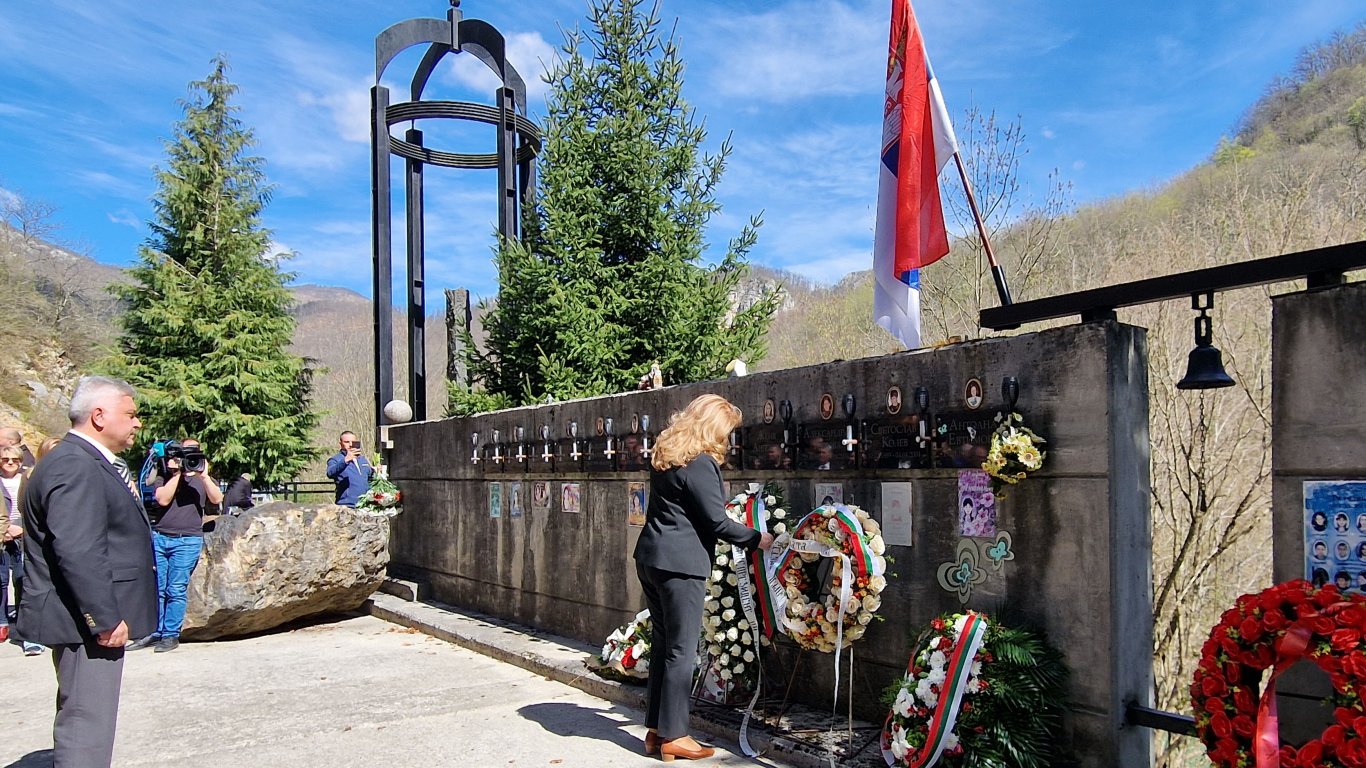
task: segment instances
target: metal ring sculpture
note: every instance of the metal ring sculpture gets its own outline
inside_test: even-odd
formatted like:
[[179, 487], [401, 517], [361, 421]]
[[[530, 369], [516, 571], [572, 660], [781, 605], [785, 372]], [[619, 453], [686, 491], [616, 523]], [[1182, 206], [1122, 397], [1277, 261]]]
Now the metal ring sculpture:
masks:
[[[514, 239], [519, 236], [520, 209], [526, 205], [534, 179], [534, 161], [542, 146], [539, 128], [526, 117], [526, 85], [506, 58], [504, 37], [484, 21], [463, 19], [458, 0], [452, 0], [446, 19], [412, 19], [393, 25], [376, 36], [375, 83], [371, 90], [372, 172], [372, 217], [374, 272], [375, 410], [377, 417], [393, 396], [392, 321], [392, 243], [390, 161], [393, 155], [404, 159], [406, 174], [405, 184], [408, 285], [409, 394], [415, 420], [426, 419], [426, 397], [423, 196], [423, 168], [428, 165], [461, 169], [496, 169], [499, 177], [498, 226], [501, 238]], [[422, 94], [438, 63], [447, 55], [471, 53], [498, 75], [501, 85], [495, 93], [495, 105], [422, 99]], [[399, 139], [389, 133], [391, 125], [424, 119], [467, 120], [495, 125], [498, 149], [492, 153], [458, 153], [426, 148], [422, 142], [422, 132], [413, 126]], [[420, 44], [428, 47], [411, 80], [411, 101], [389, 104], [389, 90], [379, 83], [388, 64], [403, 51]]]

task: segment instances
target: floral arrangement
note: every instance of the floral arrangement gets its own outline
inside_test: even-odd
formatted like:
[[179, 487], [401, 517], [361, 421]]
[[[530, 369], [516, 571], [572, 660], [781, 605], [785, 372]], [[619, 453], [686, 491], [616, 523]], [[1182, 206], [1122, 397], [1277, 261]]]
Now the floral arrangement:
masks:
[[1047, 441], [1024, 425], [1022, 415], [1017, 412], [996, 415], [997, 427], [993, 433], [987, 458], [981, 466], [992, 478], [993, 491], [1000, 497], [1005, 485], [1014, 485], [1026, 478], [1028, 473], [1040, 470], [1047, 453], [1037, 446]]
[[[768, 644], [759, 627], [752, 627], [742, 608], [736, 567], [748, 567], [748, 562], [733, 562], [733, 547], [728, 543], [718, 542], [714, 554], [714, 566], [707, 587], [707, 597], [704, 607], [702, 636], [707, 646], [708, 659], [702, 673], [707, 685], [703, 688], [720, 701], [728, 701], [753, 691], [758, 681], [759, 668], [755, 643]], [[786, 532], [787, 513], [782, 507], [782, 487], [776, 483], [767, 483], [761, 491], [763, 518], [770, 532], [778, 537]], [[741, 493], [727, 504], [726, 513], [734, 520], [745, 525], [745, 505], [751, 500], [751, 493]]]
[[[885, 547], [878, 523], [865, 511], [855, 506], [837, 505], [817, 508], [802, 519], [792, 533], [792, 542], [777, 571], [777, 579], [786, 592], [787, 602], [783, 621], [787, 634], [803, 648], [833, 653], [837, 647], [846, 647], [863, 636], [881, 604], [880, 595], [887, 585]], [[817, 590], [823, 550], [837, 552], [841, 557], [833, 558], [828, 590]], [[849, 573], [848, 593], [843, 601], [843, 619], [841, 623], [841, 592], [845, 591], [844, 574]]]
[[631, 622], [613, 631], [608, 637], [599, 655], [589, 658], [585, 663], [588, 668], [603, 678], [627, 682], [640, 682], [648, 677], [652, 627], [648, 609], [640, 611]]
[[[1259, 747], [1270, 753], [1263, 756], [1285, 768], [1366, 767], [1366, 706], [1360, 696], [1366, 686], [1366, 597], [1342, 594], [1332, 583], [1319, 589], [1301, 579], [1270, 587], [1260, 593], [1242, 595], [1222, 616], [1204, 645], [1190, 691], [1197, 732], [1214, 766], [1247, 766], [1264, 762], [1256, 754]], [[1319, 737], [1297, 747], [1279, 746], [1275, 721], [1258, 718], [1261, 698], [1275, 695], [1275, 677], [1301, 659], [1312, 661], [1330, 676], [1334, 693], [1327, 699], [1335, 718]], [[1263, 690], [1259, 690], [1265, 669], [1275, 670]]]
[[402, 511], [401, 502], [402, 494], [395, 484], [387, 478], [387, 471], [382, 467], [375, 467], [371, 481], [366, 491], [357, 502], [356, 509], [392, 517]]
[[906, 675], [887, 689], [883, 697], [890, 710], [882, 732], [882, 746], [887, 765], [910, 768], [935, 765], [951, 768], [1046, 768], [1056, 759], [1054, 745], [1059, 743], [1068, 674], [1060, 652], [1050, 646], [1041, 634], [1003, 625], [983, 613], [970, 612], [937, 616], [916, 642]]

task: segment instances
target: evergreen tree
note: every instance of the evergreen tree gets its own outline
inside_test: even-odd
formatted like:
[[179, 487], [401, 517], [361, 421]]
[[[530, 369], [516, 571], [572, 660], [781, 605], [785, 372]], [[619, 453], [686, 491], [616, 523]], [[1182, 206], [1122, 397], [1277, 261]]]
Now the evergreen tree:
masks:
[[314, 457], [309, 436], [318, 419], [309, 408], [310, 373], [302, 359], [286, 352], [294, 329], [285, 275], [267, 255], [270, 233], [261, 226], [261, 212], [269, 197], [261, 158], [246, 154], [254, 144], [253, 133], [242, 125], [230, 100], [238, 88], [227, 80], [227, 62], [219, 56], [208, 79], [192, 83], [183, 118], [166, 144], [167, 166], [156, 172], [158, 186], [150, 235], [130, 273], [136, 283], [114, 289], [127, 304], [118, 347], [108, 367], [138, 388], [144, 445], [155, 438], [189, 436], [202, 440], [215, 478], [226, 478], [250, 471], [257, 484], [271, 484], [292, 478]]
[[487, 333], [486, 352], [471, 352], [470, 371], [492, 397], [511, 403], [583, 397], [628, 390], [658, 361], [670, 383], [718, 378], [733, 357], [756, 362], [765, 352], [764, 334], [778, 303], [777, 291], [765, 291], [748, 305], [739, 305], [735, 291], [748, 272], [745, 256], [756, 240], [759, 217], [750, 218], [715, 267], [703, 264], [704, 227], [720, 206], [713, 196], [731, 147], [726, 141], [713, 156], [699, 150], [707, 131], [681, 96], [684, 66], [673, 38], [661, 38], [658, 4], [645, 14], [640, 0], [593, 0], [589, 14], [591, 41], [578, 31], [567, 34], [563, 58], [551, 74], [537, 196], [524, 217], [524, 242], [503, 242], [498, 252], [499, 296], [482, 322]]

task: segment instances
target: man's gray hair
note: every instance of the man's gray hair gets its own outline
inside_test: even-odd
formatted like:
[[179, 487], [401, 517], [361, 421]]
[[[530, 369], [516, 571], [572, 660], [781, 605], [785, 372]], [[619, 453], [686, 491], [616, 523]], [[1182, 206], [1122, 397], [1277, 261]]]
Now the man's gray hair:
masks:
[[78, 426], [89, 421], [94, 409], [110, 396], [123, 395], [137, 397], [134, 388], [125, 381], [101, 376], [83, 376], [79, 381], [70, 403], [69, 416], [72, 426]]

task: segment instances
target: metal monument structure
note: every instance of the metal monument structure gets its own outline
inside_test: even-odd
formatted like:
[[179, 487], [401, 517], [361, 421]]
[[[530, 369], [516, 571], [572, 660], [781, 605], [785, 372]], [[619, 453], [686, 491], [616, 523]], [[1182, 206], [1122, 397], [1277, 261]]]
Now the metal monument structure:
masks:
[[[375, 415], [382, 425], [384, 407], [393, 397], [392, 302], [392, 223], [391, 157], [404, 158], [408, 311], [409, 390], [414, 420], [427, 417], [426, 395], [424, 264], [425, 260], [423, 176], [426, 165], [463, 169], [497, 169], [498, 184], [498, 230], [501, 238], [519, 238], [520, 210], [527, 200], [534, 181], [534, 159], [540, 148], [540, 131], [527, 117], [525, 82], [506, 58], [504, 36], [486, 21], [463, 18], [459, 0], [452, 0], [446, 19], [415, 18], [392, 25], [375, 38], [375, 82], [371, 89], [372, 173], [372, 226], [374, 271]], [[435, 68], [447, 55], [473, 54], [499, 78], [494, 105], [422, 98]], [[450, 119], [480, 122], [496, 126], [497, 150], [491, 153], [456, 153], [427, 148], [415, 121], [426, 119]], [[428, 47], [412, 76], [408, 101], [390, 104], [390, 90], [380, 83], [387, 67], [403, 51], [422, 44]], [[414, 124], [399, 139], [390, 134], [390, 126], [410, 121]]]

